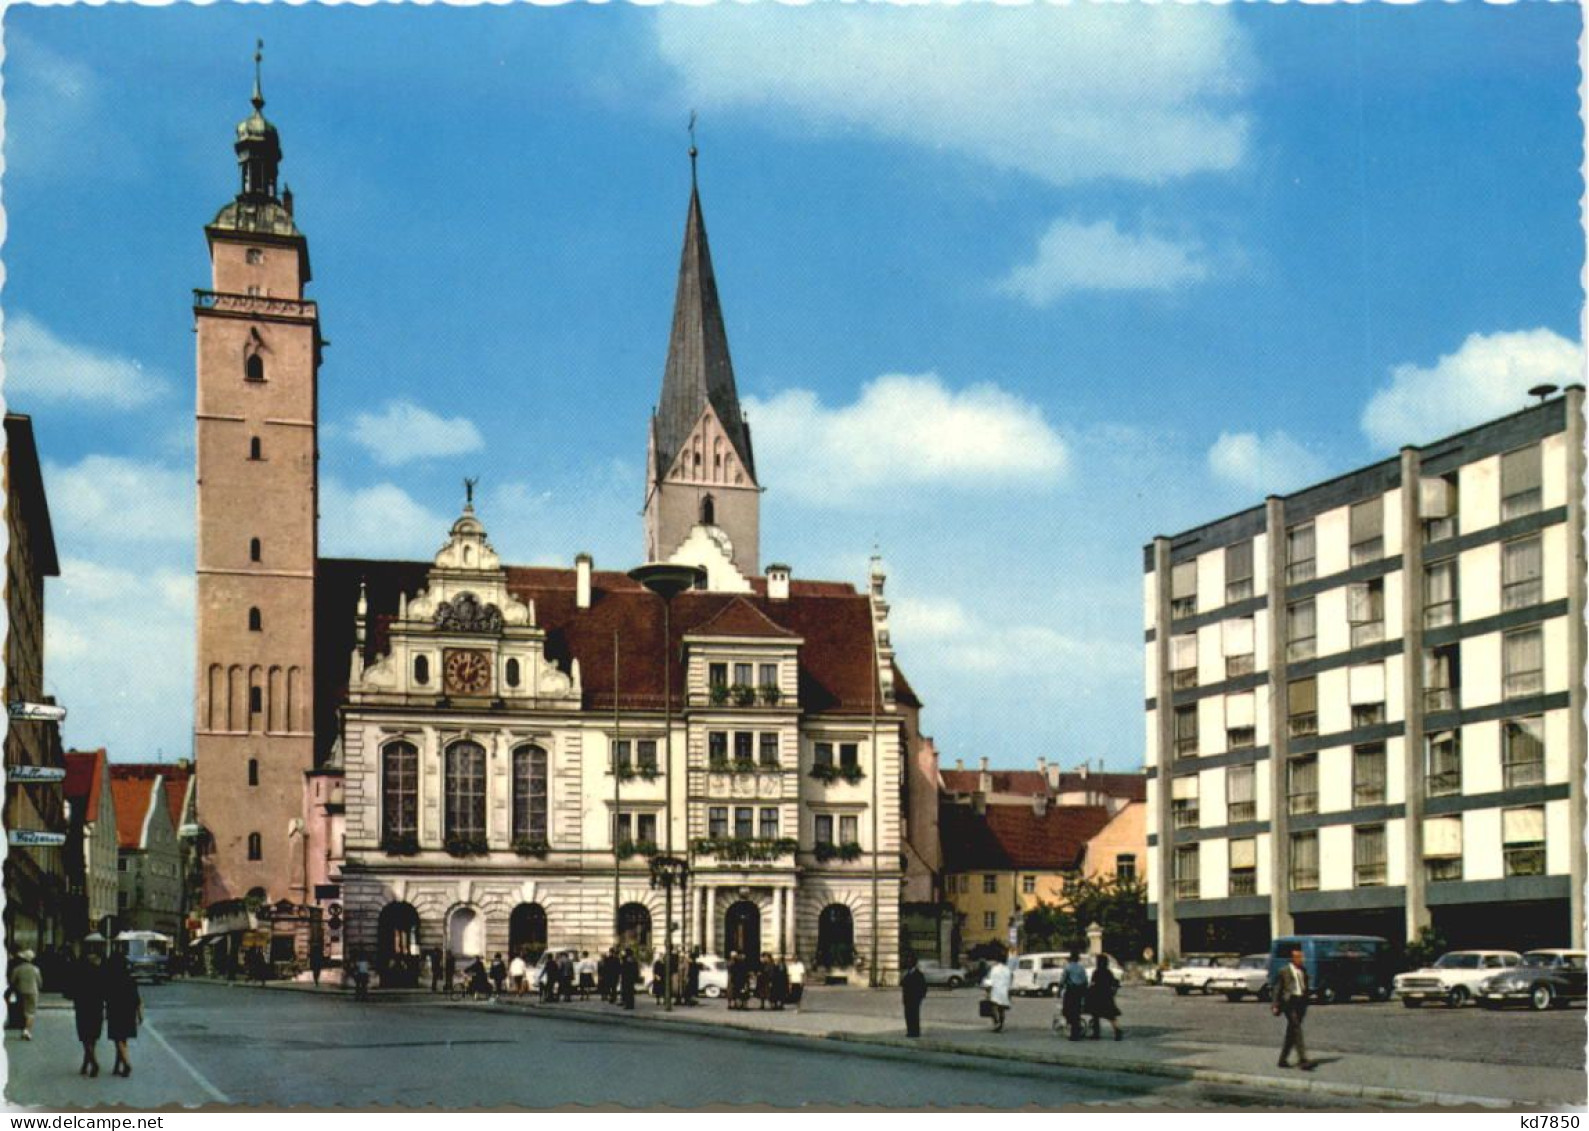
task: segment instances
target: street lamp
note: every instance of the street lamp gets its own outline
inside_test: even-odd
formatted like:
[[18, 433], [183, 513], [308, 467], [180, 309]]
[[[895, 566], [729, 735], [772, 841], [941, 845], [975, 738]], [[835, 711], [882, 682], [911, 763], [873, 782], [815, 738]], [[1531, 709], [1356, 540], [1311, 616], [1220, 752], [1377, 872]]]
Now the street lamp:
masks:
[[673, 827], [672, 800], [677, 773], [672, 755], [671, 676], [673, 658], [670, 616], [671, 601], [679, 593], [697, 586], [705, 580], [706, 571], [703, 567], [663, 562], [651, 562], [630, 571], [628, 576], [661, 598], [664, 612], [664, 666], [665, 768], [664, 776], [665, 798], [665, 833], [662, 854], [651, 862], [653, 887], [662, 878], [665, 896], [664, 1009], [671, 1012], [674, 956], [671, 944], [673, 927], [672, 893], [673, 879], [682, 880], [687, 873], [687, 863], [681, 862], [684, 871], [675, 876], [668, 867], [659, 870], [657, 860], [673, 860]]
[[650, 881], [653, 889], [661, 885], [665, 893], [664, 968], [664, 1010], [670, 1012], [672, 1008], [672, 990], [674, 978], [672, 937], [675, 925], [672, 915], [672, 894], [674, 887], [680, 888], [682, 904], [687, 887], [690, 869], [687, 859], [660, 852], [650, 859]]

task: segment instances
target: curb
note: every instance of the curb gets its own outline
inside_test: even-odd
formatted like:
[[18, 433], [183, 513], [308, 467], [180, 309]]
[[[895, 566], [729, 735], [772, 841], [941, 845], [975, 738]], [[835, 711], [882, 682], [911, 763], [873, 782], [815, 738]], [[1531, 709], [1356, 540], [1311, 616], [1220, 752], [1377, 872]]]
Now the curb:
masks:
[[[641, 1024], [657, 1028], [674, 1027], [717, 1039], [748, 1040], [769, 1045], [809, 1047], [823, 1043], [848, 1046], [857, 1053], [895, 1059], [906, 1054], [926, 1052], [943, 1055], [1183, 1080], [1192, 1082], [1409, 1105], [1472, 1106], [1509, 1108], [1536, 1105], [1513, 1099], [1343, 1083], [1312, 1078], [1284, 1078], [1261, 1074], [1184, 1066], [1153, 1061], [1117, 1061], [1091, 1058], [1073, 1059], [1049, 1053], [1015, 1049], [968, 1048], [943, 1041], [837, 1031], [797, 1034], [723, 1022], [710, 1022], [636, 1014], [614, 1015], [572, 1011], [555, 1015], [560, 1019], [610, 1025]], [[503, 1006], [483, 1003], [461, 1003], [474, 1011], [501, 1013]], [[508, 1008], [531, 1017], [539, 1013], [540, 1006], [508, 1004]]]

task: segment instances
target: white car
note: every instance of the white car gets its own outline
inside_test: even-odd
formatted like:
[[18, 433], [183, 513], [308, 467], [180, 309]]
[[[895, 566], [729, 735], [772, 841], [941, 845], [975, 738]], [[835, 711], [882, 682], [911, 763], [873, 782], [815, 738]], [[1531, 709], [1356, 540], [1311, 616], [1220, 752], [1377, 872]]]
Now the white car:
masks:
[[1415, 1008], [1429, 1001], [1444, 1001], [1448, 1006], [1459, 1007], [1474, 999], [1480, 983], [1521, 963], [1521, 954], [1511, 951], [1455, 951], [1443, 955], [1430, 967], [1397, 975], [1393, 983], [1394, 990], [1407, 1008]]
[[1262, 1002], [1270, 997], [1268, 968], [1270, 957], [1266, 952], [1243, 956], [1234, 968], [1216, 968], [1205, 984], [1205, 993], [1223, 993], [1230, 1001], [1237, 1001], [1250, 994]]
[[728, 988], [728, 964], [722, 957], [711, 954], [701, 954], [698, 959], [701, 966], [699, 982], [699, 992], [707, 998], [715, 999], [724, 995]]
[[1161, 985], [1173, 987], [1178, 995], [1186, 995], [1196, 991], [1210, 993], [1210, 981], [1221, 970], [1235, 967], [1239, 956], [1227, 954], [1192, 954], [1184, 957], [1179, 965], [1163, 974], [1160, 980]]
[[527, 989], [531, 991], [539, 991], [546, 970], [549, 965], [566, 954], [571, 958], [577, 968], [580, 957], [580, 951], [574, 948], [548, 948], [531, 967], [529, 972]]

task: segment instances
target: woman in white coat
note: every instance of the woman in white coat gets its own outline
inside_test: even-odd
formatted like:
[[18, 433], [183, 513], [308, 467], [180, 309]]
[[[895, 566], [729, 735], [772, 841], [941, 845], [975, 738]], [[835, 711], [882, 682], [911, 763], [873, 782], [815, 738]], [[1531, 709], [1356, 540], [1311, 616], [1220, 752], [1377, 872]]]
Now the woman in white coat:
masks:
[[989, 970], [985, 983], [990, 1010], [993, 1032], [999, 1032], [1003, 1029], [1006, 1013], [1011, 1003], [1010, 998], [1013, 974], [1010, 968], [1003, 960], [998, 960]]

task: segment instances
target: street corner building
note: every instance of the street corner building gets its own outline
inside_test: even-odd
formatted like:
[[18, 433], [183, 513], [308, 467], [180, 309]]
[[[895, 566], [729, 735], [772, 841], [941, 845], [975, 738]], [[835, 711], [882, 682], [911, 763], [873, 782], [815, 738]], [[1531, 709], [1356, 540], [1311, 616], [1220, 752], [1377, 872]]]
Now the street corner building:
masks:
[[[564, 946], [598, 952], [616, 943], [794, 955], [837, 976], [886, 981], [896, 976], [909, 766], [921, 744], [918, 700], [893, 659], [883, 567], [876, 558], [864, 586], [796, 578], [788, 565], [760, 566], [760, 482], [734, 379], [693, 167], [670, 343], [646, 446], [643, 525], [646, 569], [599, 570], [589, 554], [571, 554], [569, 568], [521, 567], [501, 562], [471, 495], [428, 562], [320, 557], [316, 521], [317, 378], [323, 342], [316, 303], [304, 296], [310, 260], [289, 192], [276, 190], [282, 145], [256, 85], [253, 112], [236, 130], [241, 189], [208, 226], [212, 287], [196, 293], [198, 474], [196, 758], [210, 936], [244, 933], [272, 914], [320, 924], [296, 936], [296, 958], [323, 936], [328, 957], [368, 957], [389, 985], [414, 980], [427, 950], [461, 958]], [[658, 854], [686, 859], [691, 873], [669, 923], [649, 863]], [[674, 594], [652, 581], [659, 562], [689, 582]]]
[[1290, 932], [1373, 934], [1406, 943], [1431, 926], [1453, 947], [1584, 946], [1584, 438], [1582, 386], [1532, 407], [1187, 532], [1154, 540], [1144, 551], [1150, 902], [1163, 952], [1255, 948]]

